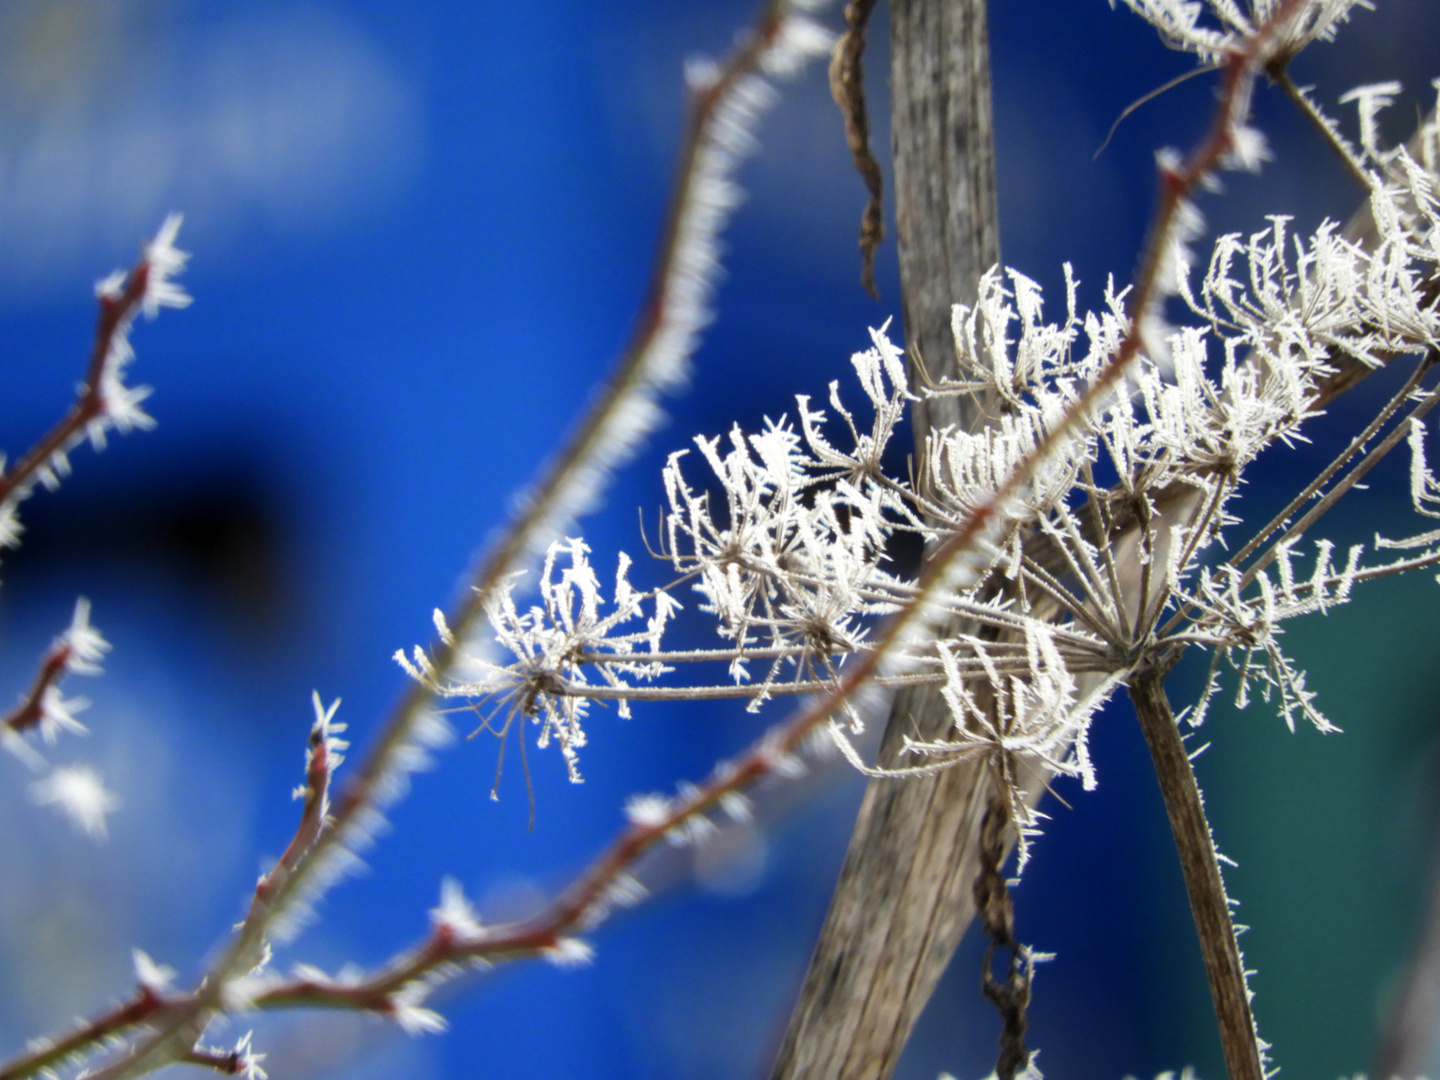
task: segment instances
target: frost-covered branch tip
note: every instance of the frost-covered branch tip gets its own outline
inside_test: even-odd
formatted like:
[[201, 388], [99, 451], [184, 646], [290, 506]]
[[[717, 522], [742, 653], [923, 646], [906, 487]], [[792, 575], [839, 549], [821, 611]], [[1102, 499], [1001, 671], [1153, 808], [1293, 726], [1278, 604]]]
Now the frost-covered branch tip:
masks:
[[90, 602], [82, 597], [76, 604], [70, 625], [52, 644], [42, 658], [34, 682], [11, 713], [0, 720], [0, 744], [41, 777], [30, 783], [30, 798], [38, 805], [52, 805], [66, 815], [77, 829], [96, 839], [105, 839], [107, 815], [119, 807], [119, 799], [106, 790], [98, 773], [89, 765], [73, 764], [54, 767], [27, 737], [34, 732], [47, 747], [53, 746], [61, 733], [84, 735], [89, 730], [75, 717], [91, 705], [84, 697], [67, 698], [61, 690], [61, 681], [69, 674], [100, 675], [100, 662], [111, 647], [89, 620]]
[[173, 213], [165, 220], [155, 238], [145, 245], [141, 258], [129, 272], [118, 270], [96, 284], [99, 311], [89, 364], [76, 399], [66, 416], [13, 466], [0, 472], [0, 546], [17, 547], [21, 530], [16, 511], [18, 503], [29, 495], [36, 481], [53, 490], [70, 471], [69, 451], [87, 437], [96, 450], [104, 448], [110, 430], [123, 432], [154, 427], [154, 420], [142, 407], [151, 390], [125, 384], [125, 373], [134, 355], [128, 336], [135, 317], [142, 312], [151, 319], [163, 308], [184, 308], [191, 299], [174, 279], [184, 268], [188, 255], [175, 247], [182, 216]]

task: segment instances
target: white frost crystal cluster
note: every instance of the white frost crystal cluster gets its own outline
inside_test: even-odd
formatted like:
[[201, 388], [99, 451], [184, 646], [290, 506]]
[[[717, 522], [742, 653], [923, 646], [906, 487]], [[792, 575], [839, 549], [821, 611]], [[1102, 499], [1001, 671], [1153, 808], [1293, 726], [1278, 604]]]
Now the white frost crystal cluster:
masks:
[[[883, 327], [852, 361], [866, 407], [855, 411], [832, 383], [826, 409], [801, 396], [795, 417], [767, 421], [763, 431], [695, 439], [695, 451], [674, 453], [663, 471], [668, 508], [656, 557], [672, 571], [668, 581], [645, 592], [630, 584], [632, 561], [622, 554], [608, 597], [579, 538], [553, 544], [535, 583], [517, 575], [490, 608], [487, 640], [466, 643], [477, 678], [435, 680], [420, 651], [405, 666], [444, 695], [490, 702], [495, 715], [529, 718], [562, 749], [573, 778], [591, 701], [745, 696], [755, 709], [774, 696], [825, 691], [871, 646], [876, 620], [912, 601], [918, 586], [891, 562], [895, 538], [905, 533], [933, 547], [967, 522], [1018, 468], [1030, 464], [1029, 479], [1003, 505], [969, 577], [938, 601], [938, 625], [889, 658], [882, 686], [938, 685], [954, 719], [947, 738], [909, 744], [910, 770], [924, 771], [983, 754], [1008, 781], [1025, 760], [1094, 784], [1084, 736], [1100, 704], [1141, 666], [1198, 645], [1235, 667], [1242, 705], [1257, 686], [1292, 726], [1298, 716], [1331, 731], [1300, 671], [1279, 647], [1281, 621], [1345, 601], [1357, 580], [1440, 561], [1440, 532], [1382, 544], [1411, 549], [1402, 562], [1372, 564], [1358, 547], [1340, 558], [1322, 541], [1304, 573], [1299, 532], [1280, 522], [1241, 550], [1245, 558], [1211, 558], [1240, 523], [1228, 510], [1249, 464], [1274, 443], [1295, 444], [1342, 366], [1376, 368], [1407, 354], [1432, 355], [1440, 334], [1432, 281], [1440, 258], [1440, 222], [1432, 177], [1401, 148], [1364, 158], [1373, 169], [1370, 206], [1379, 239], [1364, 247], [1327, 222], [1310, 237], [1294, 237], [1283, 216], [1249, 237], [1221, 236], [1198, 283], [1189, 280], [1185, 229], [1175, 239], [1173, 288], [1194, 320], [1147, 339], [1123, 386], [1059, 439], [1047, 440], [1118, 350], [1129, 326], [1125, 295], [1108, 286], [1102, 310], [1082, 314], [1067, 266], [1067, 313], [1060, 324], [1045, 322], [1039, 285], [1014, 271], [993, 269], [981, 281], [977, 304], [954, 308], [956, 366], [950, 378], [915, 377]], [[895, 474], [893, 441], [912, 399], [963, 394], [984, 404], [976, 424], [932, 432], [908, 476]], [[668, 652], [663, 640], [687, 592], [715, 620], [716, 648]], [[1423, 463], [1423, 431], [1414, 420], [1414, 496], [1419, 512], [1437, 517], [1434, 479]], [[1390, 412], [1424, 398], [1417, 376]], [[1199, 50], [1204, 32], [1176, 25], [1175, 35]], [[1322, 499], [1343, 470], [1331, 468], [1312, 492]], [[831, 732], [859, 762], [840, 723]]]

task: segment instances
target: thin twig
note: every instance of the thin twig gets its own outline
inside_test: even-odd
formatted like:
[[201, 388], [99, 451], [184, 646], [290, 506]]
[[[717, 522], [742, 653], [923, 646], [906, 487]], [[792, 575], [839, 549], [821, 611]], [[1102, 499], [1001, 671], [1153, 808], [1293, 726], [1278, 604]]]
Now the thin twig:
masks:
[[1232, 566], [1239, 566], [1273, 533], [1280, 528], [1362, 449], [1379, 431], [1389, 419], [1406, 401], [1426, 374], [1440, 357], [1433, 351], [1427, 353], [1401, 387], [1361, 432], [1352, 439], [1345, 449], [1279, 512], [1227, 561]]
[[863, 58], [868, 22], [876, 0], [851, 0], [844, 9], [847, 31], [836, 44], [829, 72], [831, 93], [842, 115], [847, 143], [856, 169], [867, 187], [868, 199], [862, 215], [859, 242], [862, 258], [862, 286], [871, 297], [878, 300], [879, 295], [874, 276], [875, 253], [885, 234], [883, 211], [883, 176], [879, 164], [870, 147], [870, 135], [864, 85]]
[[1105, 138], [1092, 156], [1092, 161], [1097, 160], [1112, 140], [1121, 123], [1140, 107], [1194, 77], [1217, 70], [1220, 65], [1212, 63], [1193, 68], [1169, 80], [1160, 86], [1148, 92], [1129, 104], [1113, 122]]
[[1022, 563], [1022, 579], [1029, 579], [1054, 600], [1061, 609], [1083, 622], [1103, 641], [1114, 642], [1114, 629], [1100, 622], [1084, 603], [1073, 595], [1041, 565], [1030, 556], [1025, 556]]
[[[1117, 567], [1111, 545], [1102, 542], [1098, 546], [1102, 554], [1109, 588], [1116, 604], [1119, 632], [1122, 639], [1128, 639], [1131, 633], [1130, 620], [1122, 589], [1120, 585]], [[1102, 538], [1109, 534], [1104, 522], [1106, 515], [1102, 503], [1088, 497], [1086, 501], [1095, 537]], [[1097, 490], [1092, 463], [1086, 458], [1083, 467], [1083, 477], [1090, 492]], [[1137, 609], [1137, 619], [1144, 617], [1143, 609]]]
[[85, 377], [79, 386], [76, 399], [65, 416], [11, 468], [0, 475], [0, 504], [26, 492], [41, 471], [56, 455], [74, 444], [90, 423], [101, 416], [105, 405], [102, 390], [102, 376], [113, 347], [138, 312], [144, 299], [151, 271], [148, 258], [142, 256], [129, 273], [118, 295], [99, 295], [96, 327]]
[[1304, 534], [1312, 524], [1327, 512], [1402, 440], [1407, 437], [1411, 421], [1421, 419], [1440, 402], [1440, 388], [1429, 393], [1408, 415], [1405, 422], [1396, 425], [1383, 441], [1371, 450], [1309, 511], [1296, 523], [1284, 529], [1280, 536], [1246, 569], [1241, 579], [1241, 586], [1248, 585], [1274, 560], [1282, 545]]
[[1320, 134], [1326, 143], [1342, 161], [1348, 171], [1365, 192], [1373, 191], [1373, 180], [1356, 158], [1351, 148], [1341, 139], [1331, 123], [1318, 109], [1302, 89], [1295, 84], [1288, 73], [1288, 57], [1267, 67], [1267, 75], [1282, 88], [1295, 107]]

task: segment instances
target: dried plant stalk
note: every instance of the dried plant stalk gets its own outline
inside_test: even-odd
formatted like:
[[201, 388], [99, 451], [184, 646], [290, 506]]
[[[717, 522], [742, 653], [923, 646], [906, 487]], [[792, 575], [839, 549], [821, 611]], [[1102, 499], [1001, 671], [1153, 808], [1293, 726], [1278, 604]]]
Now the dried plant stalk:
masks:
[[[909, 1035], [974, 913], [971, 884], [979, 867], [976, 841], [990, 783], [982, 762], [964, 763], [932, 776], [870, 781], [830, 908], [772, 1075], [776, 1079], [885, 1077], [892, 1073]], [[957, 375], [950, 313], [955, 302], [974, 303], [981, 274], [1000, 259], [985, 0], [893, 0], [891, 9], [892, 130], [897, 227], [905, 332], [913, 372], [919, 358], [933, 377]], [[896, 766], [906, 735], [924, 742], [944, 738], [954, 720], [937, 689], [915, 688], [897, 693], [880, 754], [881, 766]], [[917, 402], [911, 409], [917, 445], [922, 454], [928, 430], [953, 424], [971, 427], [980, 416], [980, 402], [949, 398]]]

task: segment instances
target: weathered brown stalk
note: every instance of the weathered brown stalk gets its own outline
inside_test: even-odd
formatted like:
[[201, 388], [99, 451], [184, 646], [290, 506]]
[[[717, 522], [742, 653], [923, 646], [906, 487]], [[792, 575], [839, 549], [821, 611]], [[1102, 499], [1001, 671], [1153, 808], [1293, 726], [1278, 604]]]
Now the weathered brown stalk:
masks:
[[1164, 691], [1165, 670], [1152, 667], [1136, 673], [1128, 688], [1154, 764], [1182, 868], [1217, 1017], [1219, 1031], [1230, 1080], [1265, 1080], [1243, 968], [1216, 851], [1189, 756]]
[[874, 277], [875, 253], [885, 234], [883, 211], [883, 177], [880, 166], [870, 146], [870, 132], [864, 84], [863, 59], [868, 22], [877, 0], [850, 0], [844, 10], [847, 29], [836, 45], [829, 71], [831, 93], [841, 112], [847, 141], [855, 167], [865, 184], [868, 194], [867, 202], [862, 214], [859, 242], [862, 258], [861, 284], [873, 299], [879, 296]]
[[[975, 911], [971, 887], [979, 867], [976, 840], [989, 785], [983, 765], [966, 763], [932, 776], [870, 782], [830, 910], [773, 1073], [774, 1078], [879, 1078], [891, 1075], [916, 1021]], [[935, 378], [956, 373], [950, 314], [953, 303], [975, 300], [981, 274], [999, 259], [985, 0], [891, 0], [892, 130], [897, 227], [906, 343], [912, 365], [920, 357]], [[898, 693], [879, 757], [882, 766], [898, 765], [904, 736], [930, 741], [947, 733], [951, 717], [937, 689], [919, 688]], [[916, 444], [922, 450], [929, 429], [978, 419], [979, 403], [941, 397], [914, 405]]]

